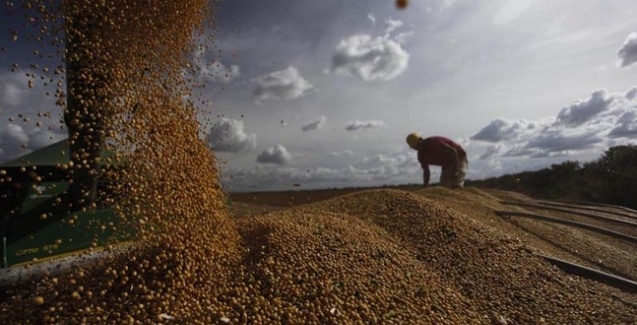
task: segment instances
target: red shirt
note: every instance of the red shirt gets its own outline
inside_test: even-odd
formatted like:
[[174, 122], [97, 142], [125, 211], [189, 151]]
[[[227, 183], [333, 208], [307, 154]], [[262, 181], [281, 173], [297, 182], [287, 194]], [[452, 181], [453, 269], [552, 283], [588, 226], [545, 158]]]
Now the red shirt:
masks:
[[448, 148], [450, 147], [454, 148], [458, 154], [458, 159], [460, 160], [466, 157], [466, 153], [460, 145], [445, 137], [439, 136], [434, 136], [422, 140], [417, 148], [418, 152], [418, 160], [424, 169], [428, 167], [428, 165], [433, 165], [445, 167], [450, 167], [454, 163], [453, 152]]

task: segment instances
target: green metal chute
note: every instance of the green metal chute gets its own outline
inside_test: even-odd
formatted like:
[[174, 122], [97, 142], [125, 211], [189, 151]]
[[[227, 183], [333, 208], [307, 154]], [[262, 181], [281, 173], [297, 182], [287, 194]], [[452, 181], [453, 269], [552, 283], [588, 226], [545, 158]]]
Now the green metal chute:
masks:
[[[114, 238], [115, 230], [120, 222], [115, 210], [102, 200], [96, 209], [86, 211], [74, 212], [69, 211], [67, 197], [68, 181], [69, 145], [68, 140], [63, 140], [0, 165], [0, 206], [2, 246], [2, 268], [60, 256], [66, 254], [104, 245], [110, 240], [124, 240], [126, 236], [117, 232], [118, 238]], [[108, 193], [108, 180], [100, 179], [101, 193]], [[105, 150], [102, 155], [102, 161], [110, 161], [114, 154]], [[108, 164], [105, 169], [114, 167]]]

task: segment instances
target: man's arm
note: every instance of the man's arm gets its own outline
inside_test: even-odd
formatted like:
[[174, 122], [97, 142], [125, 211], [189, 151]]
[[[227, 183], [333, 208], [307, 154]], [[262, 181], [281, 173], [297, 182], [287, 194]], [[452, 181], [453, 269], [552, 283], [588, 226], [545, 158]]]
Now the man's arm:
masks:
[[429, 165], [424, 165], [423, 168], [423, 182], [425, 187], [428, 186], [430, 179], [430, 172]]

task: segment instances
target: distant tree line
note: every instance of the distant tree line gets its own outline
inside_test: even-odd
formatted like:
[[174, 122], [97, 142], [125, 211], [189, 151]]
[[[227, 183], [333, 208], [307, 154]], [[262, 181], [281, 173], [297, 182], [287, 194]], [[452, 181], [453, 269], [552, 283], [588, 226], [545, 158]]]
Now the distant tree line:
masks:
[[609, 148], [597, 161], [585, 163], [574, 161], [568, 161], [539, 170], [510, 174], [478, 181], [467, 181], [468, 186], [495, 188], [520, 192], [540, 199], [560, 199], [583, 200], [599, 203], [619, 205], [637, 209], [637, 145], [623, 145]]

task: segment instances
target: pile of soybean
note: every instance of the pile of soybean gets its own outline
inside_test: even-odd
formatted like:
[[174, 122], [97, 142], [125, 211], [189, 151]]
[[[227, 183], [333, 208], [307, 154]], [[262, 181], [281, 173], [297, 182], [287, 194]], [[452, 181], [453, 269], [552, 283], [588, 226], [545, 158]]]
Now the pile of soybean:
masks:
[[473, 221], [467, 216], [413, 193], [394, 190], [376, 190], [351, 194], [327, 201], [276, 212], [262, 216], [237, 219], [235, 224], [241, 239], [233, 250], [216, 251], [204, 245], [190, 248], [193, 252], [165, 247], [108, 260], [83, 271], [81, 277], [60, 276], [54, 281], [58, 285], [35, 286], [22, 298], [3, 304], [3, 318], [10, 314], [22, 323], [114, 323], [289, 324], [372, 324], [385, 323], [408, 324], [524, 324], [532, 323], [563, 324], [631, 324], [637, 317], [637, 296], [562, 272], [533, 255], [533, 251], [516, 240]]

